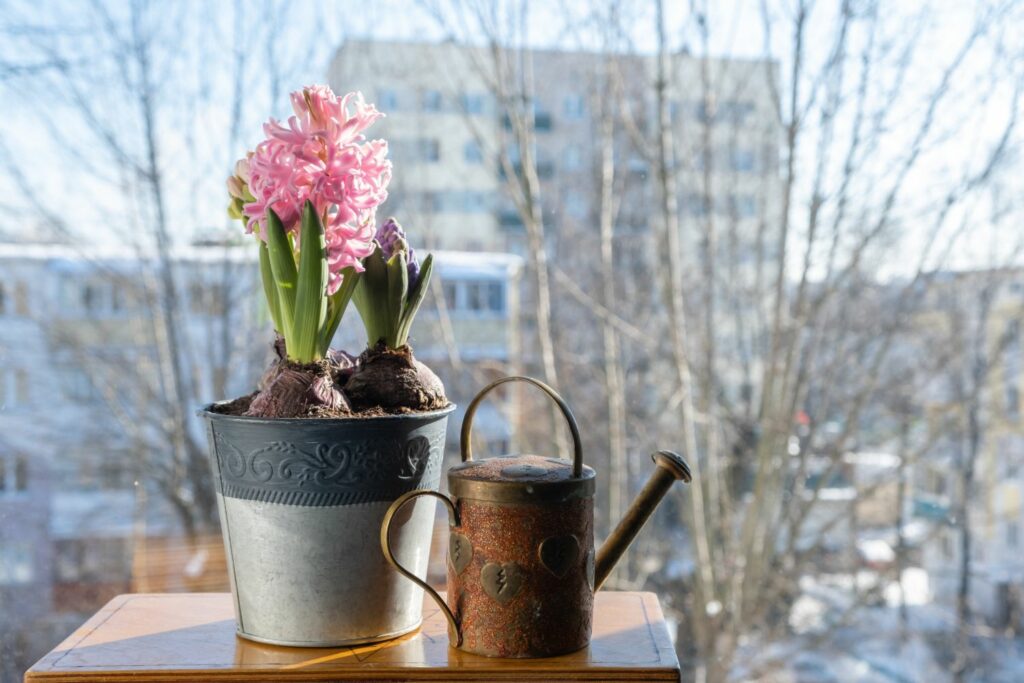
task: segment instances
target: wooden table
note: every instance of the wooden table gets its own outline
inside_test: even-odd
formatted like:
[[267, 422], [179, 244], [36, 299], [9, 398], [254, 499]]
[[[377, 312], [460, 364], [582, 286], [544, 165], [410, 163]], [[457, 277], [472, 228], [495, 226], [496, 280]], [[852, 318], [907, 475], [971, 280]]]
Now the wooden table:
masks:
[[66, 681], [76, 683], [212, 681], [221, 682], [272, 681], [427, 680], [492, 681], [496, 680], [679, 681], [679, 667], [660, 607], [654, 593], [602, 592], [597, 595], [592, 643], [588, 648], [566, 656], [529, 660], [492, 659], [465, 653], [448, 647], [445, 618], [431, 601], [424, 604], [424, 624], [419, 631], [385, 643], [345, 648], [291, 648], [259, 644], [236, 637], [231, 596], [225, 593], [129, 594], [116, 597], [24, 675], [26, 683]]

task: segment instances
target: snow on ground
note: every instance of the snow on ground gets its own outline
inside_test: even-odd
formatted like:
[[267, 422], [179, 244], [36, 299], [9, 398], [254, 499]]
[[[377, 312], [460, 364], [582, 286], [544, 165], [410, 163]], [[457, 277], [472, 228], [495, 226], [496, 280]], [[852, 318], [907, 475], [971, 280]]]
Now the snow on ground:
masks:
[[[952, 611], [933, 603], [927, 572], [917, 567], [904, 570], [902, 577], [906, 614], [905, 625], [900, 618], [901, 591], [898, 584], [871, 571], [801, 578], [801, 594], [790, 611], [789, 622], [793, 635], [785, 640], [768, 643], [746, 640], [739, 651], [731, 680], [767, 683], [823, 683], [836, 682], [941, 683], [952, 680], [950, 650], [956, 622]], [[1024, 683], [1024, 641], [987, 634], [972, 638], [976, 663], [965, 678], [972, 683]]]

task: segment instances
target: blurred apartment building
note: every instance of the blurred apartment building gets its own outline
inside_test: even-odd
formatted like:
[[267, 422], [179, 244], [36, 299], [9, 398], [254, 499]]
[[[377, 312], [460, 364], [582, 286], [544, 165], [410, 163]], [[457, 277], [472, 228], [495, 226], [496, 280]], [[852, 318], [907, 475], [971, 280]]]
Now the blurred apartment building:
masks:
[[[523, 250], [523, 222], [507, 192], [506, 171], [497, 159], [504, 148], [514, 167], [522, 160], [501, 88], [517, 88], [512, 82], [496, 85], [495, 58], [488, 49], [453, 44], [348, 40], [337, 51], [329, 73], [330, 84], [338, 92], [359, 90], [385, 114], [373, 133], [389, 140], [391, 158], [401, 170], [394, 178], [387, 210], [401, 212], [442, 249], [513, 251]], [[594, 176], [600, 160], [601, 115], [609, 107], [616, 120], [615, 161], [620, 182], [615, 191], [625, 193], [618, 215], [618, 239], [625, 242], [638, 231], [647, 231], [656, 214], [652, 163], [628, 141], [619, 102], [601, 101], [603, 79], [613, 79], [622, 89], [623, 102], [640, 134], [651, 135], [658, 111], [652, 97], [656, 63], [654, 57], [573, 51], [529, 50], [523, 53], [532, 75], [529, 103], [536, 140], [535, 161], [543, 189], [543, 214], [555, 234], [579, 226], [595, 233], [599, 198]], [[672, 56], [673, 81], [669, 84], [670, 114], [676, 139], [680, 206], [690, 223], [711, 212], [724, 224], [734, 219], [751, 236], [757, 224], [778, 215], [778, 149], [780, 140], [774, 93], [775, 68], [772, 62], [736, 59], [700, 59], [681, 53]]]
[[[923, 549], [923, 566], [929, 573], [935, 600], [951, 607], [956, 604], [962, 563], [960, 504], [966, 494], [971, 530], [970, 608], [996, 628], [1024, 629], [1024, 448], [1024, 421], [1020, 393], [1024, 380], [1024, 348], [1021, 337], [1024, 320], [1024, 269], [1005, 269], [943, 274], [931, 288], [923, 310], [917, 317], [915, 326], [949, 342], [946, 372], [936, 377], [923, 401], [929, 429], [943, 434], [930, 456], [919, 463], [914, 472], [914, 513], [936, 525]], [[970, 482], [964, 476], [970, 466], [974, 470]]]
[[[658, 106], [654, 96], [658, 65], [654, 56], [555, 50], [498, 51], [458, 44], [348, 40], [338, 50], [329, 70], [329, 82], [336, 92], [359, 90], [385, 114], [372, 133], [388, 139], [396, 169], [387, 208], [426, 237], [427, 243], [443, 249], [502, 251], [528, 256], [523, 209], [512, 199], [524, 177], [522, 129], [512, 118], [526, 112], [533, 138], [529, 147], [536, 171], [549, 267], [559, 287], [570, 277], [575, 295], [599, 296], [601, 277], [596, 257], [601, 211], [601, 175], [604, 119], [613, 118], [614, 267], [624, 301], [645, 301], [656, 297], [660, 215], [655, 157]], [[776, 64], [765, 60], [701, 59], [685, 54], [673, 54], [667, 91], [681, 227], [682, 254], [699, 273], [709, 254], [730, 267], [731, 293], [718, 292], [718, 306], [739, 310], [762, 302], [756, 260], [773, 263], [782, 192], [778, 160], [781, 132], [776, 103]], [[528, 370], [538, 362], [532, 315], [535, 298], [532, 277], [523, 278], [523, 364]], [[570, 296], [559, 296], [553, 315], [560, 330], [582, 331], [594, 321]], [[744, 334], [736, 315], [715, 328], [725, 346]], [[601, 336], [575, 333], [571, 343], [580, 357], [600, 349], [589, 349]], [[743, 392], [739, 373], [727, 379], [725, 390]], [[527, 74], [524, 81], [508, 75], [514, 71]], [[717, 235], [709, 245], [705, 239], [709, 231]]]
[[[16, 679], [40, 652], [34, 650], [57, 641], [114, 594], [132, 591], [227, 590], [222, 544], [215, 528], [190, 539], [163, 489], [171, 449], [161, 402], [168, 401], [166, 364], [159, 361], [168, 351], [161, 321], [165, 312], [155, 283], [159, 262], [132, 250], [0, 242], [0, 519], [0, 674]], [[271, 333], [260, 291], [255, 250], [247, 246], [187, 246], [173, 250], [169, 262], [177, 287], [182, 346], [178, 353], [193, 384], [186, 426], [204, 444], [204, 429], [191, 410], [211, 398], [229, 398], [251, 391], [269, 360]], [[506, 254], [436, 252], [435, 296], [428, 296], [413, 334], [418, 356], [435, 367], [457, 357], [460, 368], [486, 368], [509, 360], [508, 336], [517, 314], [514, 293], [521, 266], [519, 257]], [[496, 408], [483, 412], [478, 427], [495, 448], [506, 448], [509, 431]], [[335, 344], [357, 353], [366, 342], [355, 308], [345, 318]], [[469, 400], [453, 386], [448, 395], [464, 406]]]
[[[994, 627], [1024, 629], [1024, 537], [1024, 422], [1020, 395], [1024, 374], [1021, 328], [1024, 323], [1024, 269], [934, 273], [908, 293], [905, 282], [877, 283], [864, 289], [860, 303], [868, 310], [902, 311], [904, 327], [897, 334], [874, 404], [867, 406], [869, 427], [861, 438], [860, 451], [844, 453], [838, 468], [817, 444], [797, 440], [791, 447], [810, 449], [809, 474], [799, 494], [807, 498], [820, 485], [819, 501], [804, 526], [798, 548], [819, 543], [828, 556], [847, 563], [855, 552], [855, 561], [873, 568], [893, 569], [900, 541], [895, 530], [901, 523], [906, 566], [919, 566], [927, 572], [932, 600], [953, 611], [956, 607], [962, 569], [963, 501], [966, 497], [971, 539], [969, 601], [973, 612]], [[823, 431], [841, 432], [843, 415], [835, 415], [836, 423], [823, 425]], [[828, 471], [828, 481], [818, 481]]]

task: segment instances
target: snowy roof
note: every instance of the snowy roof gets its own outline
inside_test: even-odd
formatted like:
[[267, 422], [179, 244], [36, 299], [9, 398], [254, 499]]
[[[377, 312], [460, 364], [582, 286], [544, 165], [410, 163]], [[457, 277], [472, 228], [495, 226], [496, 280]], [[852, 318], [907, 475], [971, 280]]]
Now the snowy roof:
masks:
[[[82, 246], [67, 244], [16, 243], [0, 242], [0, 260], [27, 261], [58, 261], [71, 265], [75, 264], [108, 263], [119, 262], [129, 264], [134, 262], [152, 260], [157, 254], [151, 250], [143, 250], [120, 246]], [[443, 274], [451, 275], [489, 277], [503, 277], [514, 274], [522, 268], [523, 259], [513, 254], [493, 252], [437, 251], [433, 254], [439, 270]], [[256, 262], [258, 252], [249, 244], [226, 246], [177, 246], [172, 248], [171, 257], [174, 261], [195, 263]]]
[[853, 500], [857, 498], [857, 492], [855, 488], [851, 487], [824, 487], [819, 490], [818, 497], [819, 501], [840, 502]]
[[891, 562], [895, 560], [895, 553], [891, 546], [883, 540], [875, 539], [861, 539], [857, 541], [857, 549], [865, 560], [869, 562], [886, 563]]
[[899, 467], [900, 459], [897, 455], [886, 452], [849, 452], [844, 455], [844, 461], [848, 463], [863, 467], [883, 469], [894, 469]]

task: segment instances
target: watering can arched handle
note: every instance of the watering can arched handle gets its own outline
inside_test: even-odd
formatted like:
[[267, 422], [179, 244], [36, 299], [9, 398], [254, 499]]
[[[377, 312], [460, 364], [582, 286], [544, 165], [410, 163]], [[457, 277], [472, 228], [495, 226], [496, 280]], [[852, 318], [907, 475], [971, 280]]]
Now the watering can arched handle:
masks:
[[577, 478], [581, 477], [583, 464], [581, 441], [578, 424], [571, 410], [565, 401], [552, 387], [537, 379], [525, 376], [508, 376], [496, 380], [481, 390], [468, 405], [462, 425], [460, 442], [461, 448], [461, 457], [463, 462], [472, 460], [471, 432], [474, 415], [479, 405], [488, 393], [502, 384], [515, 381], [521, 381], [534, 385], [546, 393], [559, 407], [568, 424], [572, 436], [574, 452], [573, 463], [573, 476]]
[[443, 599], [429, 584], [400, 564], [395, 556], [391, 546], [390, 531], [394, 517], [405, 504], [420, 496], [432, 496], [443, 502], [449, 511], [451, 525], [458, 526], [458, 513], [450, 498], [441, 493], [431, 490], [420, 489], [407, 492], [394, 501], [385, 514], [381, 528], [380, 537], [381, 549], [388, 563], [392, 565], [399, 573], [412, 581], [425, 591], [435, 602], [443, 612], [449, 624], [449, 635], [450, 641], [454, 647], [459, 647], [463, 641], [460, 627], [452, 611]]

